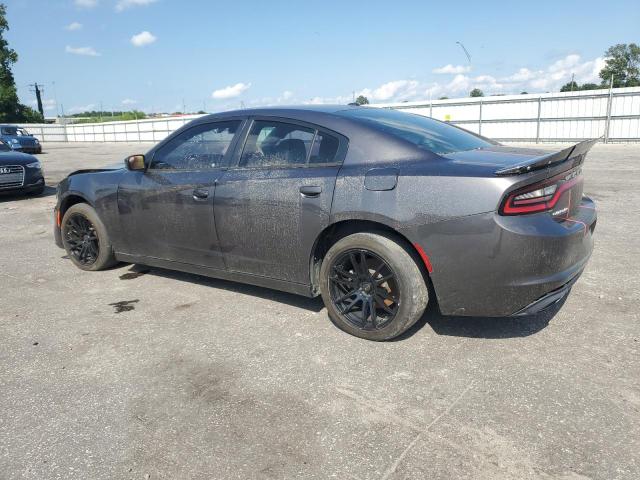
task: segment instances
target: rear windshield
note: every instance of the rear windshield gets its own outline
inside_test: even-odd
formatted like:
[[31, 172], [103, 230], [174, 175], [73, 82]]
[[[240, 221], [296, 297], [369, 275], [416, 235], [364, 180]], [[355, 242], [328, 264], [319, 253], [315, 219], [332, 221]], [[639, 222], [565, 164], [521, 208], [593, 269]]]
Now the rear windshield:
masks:
[[492, 145], [492, 142], [453, 126], [421, 115], [404, 113], [395, 109], [370, 108], [364, 108], [344, 110], [337, 113], [346, 117], [356, 118], [370, 124], [383, 131], [402, 138], [421, 148], [439, 154], [445, 154], [459, 151], [463, 151], [486, 147]]

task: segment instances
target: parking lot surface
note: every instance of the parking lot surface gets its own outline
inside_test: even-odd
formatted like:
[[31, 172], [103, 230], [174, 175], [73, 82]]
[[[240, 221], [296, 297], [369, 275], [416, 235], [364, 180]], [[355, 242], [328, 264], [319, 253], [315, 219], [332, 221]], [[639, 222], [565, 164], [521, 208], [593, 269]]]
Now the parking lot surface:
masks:
[[[640, 145], [596, 145], [585, 164], [585, 193], [596, 201], [599, 213], [594, 256], [564, 305], [536, 317], [509, 319], [442, 317], [432, 307], [418, 326], [396, 342], [374, 343], [349, 336], [332, 326], [321, 302], [261, 288], [141, 266], [122, 265], [104, 272], [84, 272], [74, 267], [52, 240], [53, 187], [37, 198], [0, 196], [0, 479], [38, 479], [334, 478], [347, 479], [429, 478], [434, 479], [640, 479], [640, 174]], [[74, 169], [110, 164], [150, 148], [140, 144], [49, 144], [41, 156], [50, 186]]]

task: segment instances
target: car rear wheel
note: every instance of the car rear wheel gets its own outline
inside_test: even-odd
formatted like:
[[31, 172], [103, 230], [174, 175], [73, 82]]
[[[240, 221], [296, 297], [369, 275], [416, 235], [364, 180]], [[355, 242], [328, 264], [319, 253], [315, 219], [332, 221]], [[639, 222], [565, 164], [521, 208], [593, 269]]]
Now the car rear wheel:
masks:
[[403, 333], [416, 323], [423, 314], [428, 302], [428, 290], [422, 273], [413, 256], [401, 245], [393, 239], [383, 234], [365, 233], [356, 233], [343, 238], [334, 244], [327, 253], [322, 264], [320, 274], [320, 290], [331, 320], [339, 328], [353, 335], [370, 340], [381, 341], [391, 339]]
[[75, 265], [84, 270], [91, 271], [101, 270], [110, 267], [116, 263], [113, 251], [106, 229], [93, 208], [89, 204], [79, 203], [70, 207], [63, 216], [61, 227], [61, 233], [63, 245], [68, 255]]

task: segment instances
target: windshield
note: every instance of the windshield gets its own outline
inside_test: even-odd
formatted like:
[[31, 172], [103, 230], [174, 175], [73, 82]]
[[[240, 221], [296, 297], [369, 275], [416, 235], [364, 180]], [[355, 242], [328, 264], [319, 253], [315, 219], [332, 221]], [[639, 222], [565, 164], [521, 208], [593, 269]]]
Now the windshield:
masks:
[[418, 114], [410, 114], [391, 109], [371, 108], [360, 108], [341, 111], [337, 114], [360, 120], [373, 125], [378, 129], [404, 139], [423, 149], [439, 154], [443, 154], [486, 147], [494, 144], [489, 140], [448, 124]]
[[18, 128], [16, 127], [2, 127], [1, 132], [4, 135], [9, 135], [13, 136], [18, 135]]
[[6, 126], [8, 127], [2, 127], [0, 132], [4, 135], [15, 136], [30, 136], [30, 135], [27, 130], [23, 128], [12, 126]]

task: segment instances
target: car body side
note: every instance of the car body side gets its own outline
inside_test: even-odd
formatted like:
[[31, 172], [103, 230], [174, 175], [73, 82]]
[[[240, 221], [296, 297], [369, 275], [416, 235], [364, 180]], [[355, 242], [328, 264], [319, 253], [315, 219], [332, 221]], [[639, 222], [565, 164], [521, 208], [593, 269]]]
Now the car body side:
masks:
[[[318, 295], [319, 264], [330, 243], [344, 235], [356, 231], [382, 231], [394, 236], [410, 250], [433, 285], [442, 314], [504, 316], [515, 314], [545, 295], [568, 284], [581, 273], [592, 249], [592, 239], [585, 229], [595, 223], [595, 211], [586, 198], [581, 221], [559, 223], [543, 213], [510, 218], [499, 214], [498, 210], [505, 193], [544, 178], [549, 171], [502, 177], [494, 176], [492, 167], [472, 162], [458, 162], [418, 148], [403, 140], [327, 110], [257, 109], [203, 117], [175, 132], [170, 138], [195, 125], [226, 120], [230, 118], [277, 117], [324, 128], [349, 140], [346, 154], [337, 171], [328, 214], [312, 209], [304, 212], [305, 218], [281, 218], [279, 227], [285, 231], [302, 228], [311, 221], [316, 227], [312, 235], [304, 235], [296, 250], [281, 249], [279, 245], [264, 245], [285, 264], [295, 259], [296, 277], [243, 275], [241, 271], [232, 272], [130, 255], [123, 240], [127, 233], [121, 229], [118, 185], [128, 171], [124, 169], [79, 171], [59, 183], [57, 211], [60, 215], [73, 204], [83, 200], [93, 206], [110, 233], [117, 259], [142, 263], [246, 282], [310, 296]], [[147, 153], [148, 161], [167, 142], [166, 138]], [[233, 158], [236, 162], [243, 141], [236, 141]], [[60, 229], [55, 227], [56, 239], [60, 247]], [[228, 170], [234, 170], [233, 160]]]

